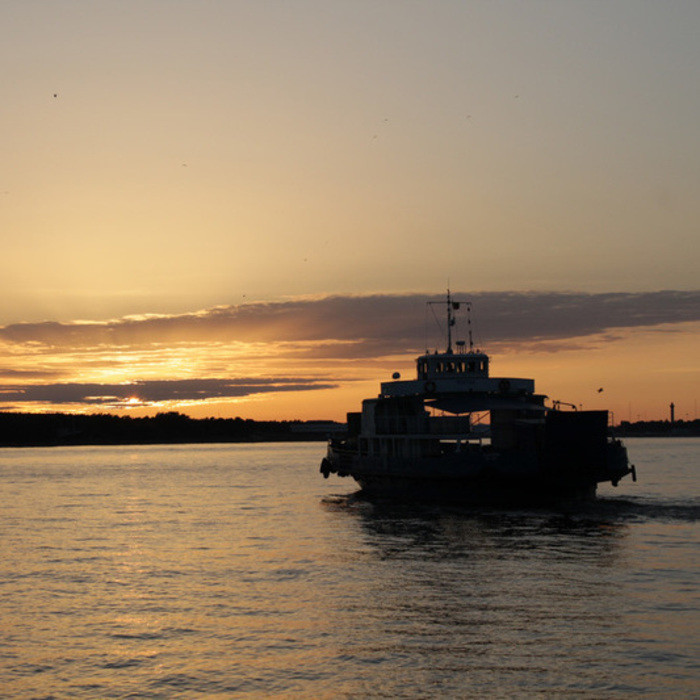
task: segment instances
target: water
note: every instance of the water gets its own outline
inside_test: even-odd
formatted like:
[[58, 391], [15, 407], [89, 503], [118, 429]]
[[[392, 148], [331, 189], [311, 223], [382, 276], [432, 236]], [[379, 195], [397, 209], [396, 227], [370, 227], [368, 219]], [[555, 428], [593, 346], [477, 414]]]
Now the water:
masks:
[[603, 489], [598, 503], [571, 512], [470, 510], [455, 508], [372, 505], [347, 496], [356, 490], [351, 480], [322, 479], [318, 473], [323, 444], [293, 444], [58, 448], [0, 450], [0, 696], [14, 698], [156, 698], [297, 696], [302, 697], [697, 697], [700, 692], [698, 628], [698, 544], [700, 439], [626, 440], [641, 480]]

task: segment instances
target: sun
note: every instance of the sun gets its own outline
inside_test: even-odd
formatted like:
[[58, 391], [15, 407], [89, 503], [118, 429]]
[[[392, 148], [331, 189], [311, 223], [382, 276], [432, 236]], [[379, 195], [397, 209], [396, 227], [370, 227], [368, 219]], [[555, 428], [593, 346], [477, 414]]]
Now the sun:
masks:
[[129, 397], [126, 403], [129, 405], [137, 405], [141, 403], [140, 399], [138, 397], [132, 396], [133, 397]]

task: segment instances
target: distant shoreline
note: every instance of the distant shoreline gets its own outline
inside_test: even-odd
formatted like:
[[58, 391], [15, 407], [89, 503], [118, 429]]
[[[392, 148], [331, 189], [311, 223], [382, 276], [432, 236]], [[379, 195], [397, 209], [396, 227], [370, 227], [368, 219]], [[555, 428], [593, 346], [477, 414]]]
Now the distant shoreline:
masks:
[[[175, 412], [160, 413], [152, 417], [117, 416], [109, 414], [78, 415], [61, 413], [39, 414], [0, 412], [0, 447], [48, 447], [52, 446], [210, 444], [280, 442], [301, 442], [324, 441], [345, 432], [346, 424], [325, 420], [300, 421], [257, 421], [239, 418], [209, 418], [197, 419]], [[614, 436], [622, 438], [637, 437], [656, 438], [700, 437], [700, 420], [684, 422], [654, 421], [624, 422], [613, 428]]]
[[654, 438], [665, 439], [688, 438], [700, 437], [700, 434], [696, 433], [674, 433], [670, 434], [648, 433], [636, 433], [632, 432], [628, 433], [622, 433], [616, 429], [614, 432], [615, 437], [620, 438]]
[[324, 441], [345, 431], [345, 424], [332, 421], [257, 421], [239, 418], [213, 418], [195, 419], [176, 412], [160, 413], [153, 417], [116, 416], [109, 414], [78, 415], [57, 413], [48, 414], [0, 413], [0, 447], [35, 447], [93, 445], [203, 444], [224, 443], [291, 442]]
[[669, 421], [643, 421], [633, 422], [623, 421], [612, 429], [616, 437], [657, 437], [664, 438], [687, 437], [700, 437], [700, 420], [688, 421], [679, 420], [672, 423]]

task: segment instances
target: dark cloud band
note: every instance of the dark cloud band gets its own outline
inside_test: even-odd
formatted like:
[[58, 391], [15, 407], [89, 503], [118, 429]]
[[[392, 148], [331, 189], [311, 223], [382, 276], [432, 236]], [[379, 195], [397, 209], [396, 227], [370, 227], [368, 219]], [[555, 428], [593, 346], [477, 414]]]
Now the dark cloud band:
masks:
[[[349, 356], [362, 356], [362, 344], [370, 355], [410, 351], [424, 345], [425, 296], [411, 295], [334, 296], [322, 298], [219, 307], [195, 314], [118, 320], [102, 323], [62, 323], [52, 322], [10, 325], [0, 329], [0, 341], [12, 344], [29, 344], [35, 349], [65, 350], [96, 347], [125, 348], [163, 347], [176, 344], [249, 342], [268, 343], [341, 341], [348, 343]], [[520, 292], [455, 293], [455, 297], [471, 300], [474, 305], [473, 318], [482, 343], [519, 342], [547, 339], [565, 339], [595, 334], [611, 329], [673, 324], [700, 320], [700, 291], [660, 291], [652, 292], [599, 294]], [[334, 354], [342, 354], [342, 348], [335, 348]]]
[[145, 380], [127, 384], [70, 383], [38, 384], [7, 386], [0, 388], [0, 402], [104, 405], [123, 404], [134, 398], [143, 403], [170, 401], [200, 401], [243, 397], [261, 393], [303, 391], [334, 388], [335, 384], [318, 382], [304, 378], [268, 379], [251, 379]]

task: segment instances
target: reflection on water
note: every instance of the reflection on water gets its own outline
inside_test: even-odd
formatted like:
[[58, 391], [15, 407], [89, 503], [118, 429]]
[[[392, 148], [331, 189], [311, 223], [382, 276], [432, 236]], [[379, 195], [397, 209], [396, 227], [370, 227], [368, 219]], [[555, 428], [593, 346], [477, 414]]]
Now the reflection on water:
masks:
[[[0, 576], [0, 686], [7, 697], [158, 697], [298, 695], [304, 697], [540, 696], [692, 696], [697, 682], [697, 499], [697, 446], [674, 441], [673, 453], [664, 453], [657, 441], [635, 459], [649, 477], [638, 488], [604, 493], [598, 502], [560, 512], [542, 509], [507, 511], [368, 503], [351, 494], [328, 496], [329, 483], [316, 477], [320, 445], [277, 445], [62, 449], [0, 451], [0, 505], [2, 509]], [[351, 491], [351, 481], [335, 483]]]
[[563, 546], [574, 551], [592, 549], [596, 552], [608, 551], [624, 533], [624, 518], [612, 516], [612, 511], [605, 506], [585, 506], [574, 512], [561, 512], [545, 510], [497, 510], [450, 506], [397, 504], [389, 502], [371, 502], [363, 500], [358, 492], [350, 495], [324, 499], [324, 506], [332, 510], [343, 510], [357, 514], [370, 542], [387, 555], [400, 556], [404, 549], [412, 558], [428, 557], [472, 558], [491, 555], [494, 550], [503, 549], [512, 554], [536, 548], [541, 554], [544, 548], [559, 548]]
[[[324, 500], [324, 508], [354, 515], [361, 527], [364, 542], [384, 564], [385, 577], [372, 576], [362, 599], [342, 621], [354, 630], [353, 638], [381, 637], [386, 642], [374, 650], [410, 658], [422, 681], [447, 693], [508, 694], [520, 692], [581, 692], [606, 695], [649, 692], [658, 681], [658, 665], [661, 659], [673, 677], [664, 693], [692, 688], [695, 675], [696, 626], [683, 614], [693, 612], [693, 603], [683, 594], [692, 592], [694, 573], [688, 569], [686, 557], [697, 543], [687, 532], [674, 543], [677, 552], [659, 556], [646, 550], [652, 540], [664, 535], [668, 520], [680, 520], [682, 528], [698, 521], [695, 506], [685, 503], [659, 505], [622, 500], [605, 500], [565, 512], [542, 510], [502, 511], [368, 503], [353, 495]], [[652, 579], [665, 589], [661, 604], [658, 589], [645, 585]], [[354, 641], [355, 653], [366, 655], [369, 651]], [[643, 523], [641, 543], [634, 528]], [[639, 571], [631, 564], [638, 557]]]

